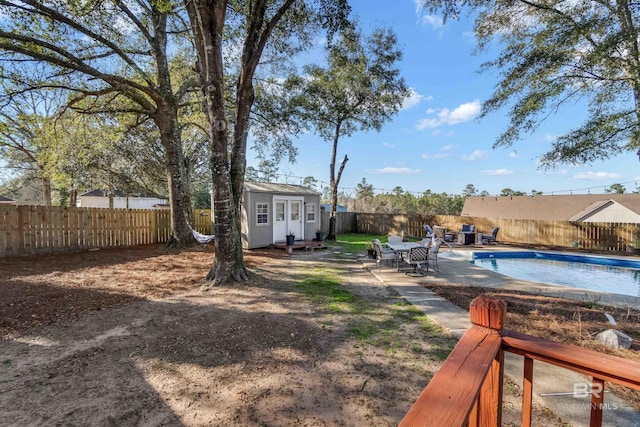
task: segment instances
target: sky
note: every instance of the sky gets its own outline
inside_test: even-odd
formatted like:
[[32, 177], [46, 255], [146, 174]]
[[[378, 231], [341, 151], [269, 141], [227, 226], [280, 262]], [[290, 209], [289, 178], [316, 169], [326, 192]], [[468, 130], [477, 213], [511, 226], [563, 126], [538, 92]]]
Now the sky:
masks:
[[[391, 27], [396, 33], [404, 57], [399, 66], [412, 95], [405, 103], [401, 111], [379, 131], [357, 132], [340, 140], [337, 157], [340, 161], [347, 155], [349, 159], [340, 182], [340, 190], [352, 195], [364, 177], [376, 192], [390, 192], [397, 186], [418, 196], [428, 189], [436, 193], [461, 194], [468, 184], [473, 184], [477, 190], [496, 195], [506, 188], [529, 193], [535, 190], [548, 194], [570, 194], [601, 193], [612, 184], [621, 182], [629, 193], [640, 185], [640, 163], [637, 155], [631, 152], [588, 165], [561, 165], [551, 170], [539, 170], [538, 158], [548, 151], [555, 138], [574, 128], [587, 118], [584, 106], [566, 107], [548, 118], [536, 131], [508, 148], [492, 148], [497, 137], [508, 125], [507, 110], [494, 112], [481, 120], [477, 119], [482, 102], [490, 97], [498, 81], [496, 71], [479, 73], [480, 64], [497, 56], [498, 51], [475, 54], [475, 41], [472, 18], [463, 17], [443, 24], [440, 16], [427, 15], [417, 10], [415, 0], [351, 0], [352, 10], [365, 34], [380, 26]], [[300, 152], [294, 165], [283, 161], [279, 166], [279, 182], [300, 183], [302, 178], [312, 175], [322, 185], [328, 185], [331, 144], [308, 132], [293, 141]], [[248, 166], [257, 167], [259, 162], [250, 150], [248, 154]]]

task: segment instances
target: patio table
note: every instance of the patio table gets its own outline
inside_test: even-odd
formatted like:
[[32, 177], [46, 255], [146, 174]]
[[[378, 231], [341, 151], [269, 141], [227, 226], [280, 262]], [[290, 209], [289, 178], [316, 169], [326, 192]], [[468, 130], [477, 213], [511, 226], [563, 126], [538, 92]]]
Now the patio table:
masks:
[[[386, 243], [387, 246], [395, 251], [400, 258], [403, 253], [408, 253], [412, 247], [419, 247], [424, 246], [419, 243], [415, 242], [399, 242], [395, 243]], [[397, 271], [400, 272], [399, 264], [399, 260], [398, 258], [397, 267]]]

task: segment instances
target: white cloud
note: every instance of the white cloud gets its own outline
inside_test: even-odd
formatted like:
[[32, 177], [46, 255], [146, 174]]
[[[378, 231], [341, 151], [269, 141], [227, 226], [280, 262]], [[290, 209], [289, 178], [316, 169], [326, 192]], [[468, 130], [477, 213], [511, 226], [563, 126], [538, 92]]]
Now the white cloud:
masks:
[[596, 180], [617, 179], [621, 178], [621, 175], [617, 173], [601, 172], [594, 172], [588, 171], [590, 172], [584, 172], [576, 173], [574, 176], [575, 179]]
[[407, 110], [413, 108], [419, 104], [424, 100], [432, 97], [426, 97], [416, 92], [413, 88], [409, 88], [409, 96], [405, 100], [401, 108], [403, 110]]
[[421, 130], [435, 128], [444, 125], [454, 125], [472, 120], [480, 113], [481, 105], [480, 101], [476, 99], [474, 101], [462, 104], [452, 110], [446, 108], [438, 110], [430, 109], [427, 110], [427, 115], [437, 114], [435, 117], [428, 117], [417, 123], [415, 127], [417, 130]]
[[422, 120], [415, 126], [417, 130], [431, 129], [440, 126], [442, 123], [438, 120], [434, 118], [432, 119], [424, 119]]
[[557, 135], [555, 135], [547, 133], [544, 137], [544, 140], [549, 141], [555, 141], [557, 139]]
[[383, 146], [389, 148], [394, 148], [395, 146], [396, 145], [386, 142], [382, 143]]
[[498, 169], [494, 170], [484, 170], [479, 173], [482, 175], [492, 176], [509, 175], [513, 173], [513, 171], [512, 170], [504, 169]]
[[450, 157], [450, 153], [447, 153], [456, 147], [455, 146], [454, 144], [449, 144], [440, 148], [439, 152], [431, 153], [423, 153], [420, 158], [427, 159], [442, 159]]
[[446, 153], [441, 153], [429, 154], [425, 153], [421, 155], [421, 158], [426, 159], [441, 159], [445, 158], [450, 157], [450, 155]]
[[509, 157], [512, 158], [517, 158], [518, 156], [516, 151], [513, 151], [509, 153]]
[[372, 173], [379, 174], [417, 174], [421, 172], [421, 169], [412, 169], [404, 167], [383, 167], [385, 168], [373, 170]]
[[463, 159], [469, 161], [473, 161], [477, 160], [486, 159], [488, 155], [489, 154], [485, 151], [481, 150], [475, 150], [473, 153], [467, 156], [463, 156]]
[[434, 15], [425, 15], [420, 17], [420, 23], [427, 26], [430, 26], [431, 28], [436, 30], [441, 29], [444, 27], [443, 17], [442, 16]]

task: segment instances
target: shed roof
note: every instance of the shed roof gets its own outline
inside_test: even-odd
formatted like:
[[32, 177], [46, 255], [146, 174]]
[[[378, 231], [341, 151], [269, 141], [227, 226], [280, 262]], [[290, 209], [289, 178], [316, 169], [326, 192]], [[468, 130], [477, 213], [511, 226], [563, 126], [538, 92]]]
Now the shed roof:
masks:
[[613, 202], [618, 203], [633, 212], [640, 215], [640, 194], [633, 193], [629, 194], [599, 194], [565, 195], [521, 196], [501, 196], [467, 197], [462, 212], [462, 216], [485, 217], [495, 217], [511, 219], [556, 220], [572, 220], [577, 217], [581, 218]]
[[321, 193], [300, 185], [259, 182], [248, 181], [244, 183], [244, 190], [250, 192], [272, 193], [283, 194], [310, 195], [319, 195]]

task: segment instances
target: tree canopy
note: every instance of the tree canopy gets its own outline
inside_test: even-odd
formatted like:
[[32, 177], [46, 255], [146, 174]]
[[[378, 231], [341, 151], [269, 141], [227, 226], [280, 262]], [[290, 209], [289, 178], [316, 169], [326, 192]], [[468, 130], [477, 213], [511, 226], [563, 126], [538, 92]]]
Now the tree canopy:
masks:
[[[1, 0], [0, 8], [0, 74], [3, 78], [18, 82], [24, 91], [54, 88], [67, 91], [70, 95], [66, 107], [90, 114], [133, 114], [140, 118], [135, 123], [141, 124], [150, 119], [155, 124], [162, 146], [171, 207], [172, 232], [170, 241], [177, 246], [188, 245], [193, 240], [187, 225], [191, 218], [188, 171], [185, 163], [178, 112], [185, 97], [195, 84], [193, 76], [181, 80], [171, 69], [172, 57], [184, 52], [179, 48], [187, 43], [188, 25], [180, 10], [180, 2], [169, 0], [160, 1], [142, 0], [136, 2], [91, 0], [82, 2], [67, 0], [44, 2], [36, 0]], [[24, 64], [37, 64], [47, 68], [46, 78], [36, 80], [23, 72]]]
[[640, 147], [640, 62], [639, 33], [640, 8], [636, 2], [605, 0], [588, 1], [536, 0], [423, 0], [422, 5], [429, 11], [443, 11], [445, 18], [456, 17], [464, 10], [472, 9], [478, 13], [475, 23], [475, 31], [480, 51], [486, 48], [497, 39], [502, 50], [498, 57], [483, 64], [482, 70], [498, 70], [500, 80], [490, 98], [483, 103], [481, 117], [504, 107], [508, 108], [509, 125], [497, 138], [495, 146], [508, 146], [535, 130], [550, 115], [560, 110], [568, 103], [584, 102], [588, 107], [588, 116], [580, 126], [558, 137], [551, 150], [541, 157], [542, 166], [553, 166], [559, 163], [588, 163]]
[[[340, 138], [351, 135], [357, 131], [378, 130], [398, 112], [408, 92], [404, 79], [400, 75], [397, 63], [402, 59], [402, 51], [398, 48], [396, 34], [390, 29], [375, 29], [370, 36], [365, 36], [353, 26], [348, 26], [339, 33], [336, 43], [327, 47], [327, 67], [314, 64], [306, 66], [304, 70], [307, 77], [293, 76], [288, 79], [285, 87], [296, 94], [292, 101], [303, 120], [311, 125], [323, 139], [332, 142], [332, 152], [329, 169], [330, 175], [331, 206], [330, 213], [332, 219], [335, 214], [339, 181], [348, 160], [346, 154], [336, 172], [337, 151]], [[335, 230], [331, 225], [327, 239], [335, 238]]]

